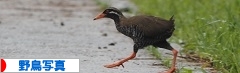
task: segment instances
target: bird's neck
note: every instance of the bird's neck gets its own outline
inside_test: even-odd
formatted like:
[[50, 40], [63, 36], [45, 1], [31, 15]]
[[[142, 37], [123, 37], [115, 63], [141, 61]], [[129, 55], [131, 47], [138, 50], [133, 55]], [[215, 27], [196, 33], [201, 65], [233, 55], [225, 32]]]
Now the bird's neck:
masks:
[[114, 18], [113, 17], [114, 23], [115, 21], [116, 26], [120, 26], [121, 24], [120, 25], [121, 21], [122, 21], [126, 19], [126, 17], [124, 16], [119, 16]]

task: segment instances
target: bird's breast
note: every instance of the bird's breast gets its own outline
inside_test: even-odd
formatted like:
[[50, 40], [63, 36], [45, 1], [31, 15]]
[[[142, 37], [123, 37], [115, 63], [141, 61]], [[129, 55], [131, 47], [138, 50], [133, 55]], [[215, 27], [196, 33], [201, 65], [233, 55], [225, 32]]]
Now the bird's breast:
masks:
[[139, 36], [140, 35], [136, 29], [137, 28], [135, 28], [132, 26], [119, 26], [118, 25], [117, 30], [126, 36], [130, 37], [131, 38], [135, 38]]

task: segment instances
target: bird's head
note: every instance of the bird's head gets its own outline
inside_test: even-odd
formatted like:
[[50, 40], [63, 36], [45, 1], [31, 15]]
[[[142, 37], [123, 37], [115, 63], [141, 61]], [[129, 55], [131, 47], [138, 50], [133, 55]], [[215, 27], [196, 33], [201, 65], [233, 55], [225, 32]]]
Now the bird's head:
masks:
[[96, 20], [102, 18], [110, 18], [114, 20], [119, 18], [120, 17], [124, 16], [123, 15], [121, 11], [114, 7], [110, 7], [106, 9], [101, 13], [94, 18], [94, 20]]

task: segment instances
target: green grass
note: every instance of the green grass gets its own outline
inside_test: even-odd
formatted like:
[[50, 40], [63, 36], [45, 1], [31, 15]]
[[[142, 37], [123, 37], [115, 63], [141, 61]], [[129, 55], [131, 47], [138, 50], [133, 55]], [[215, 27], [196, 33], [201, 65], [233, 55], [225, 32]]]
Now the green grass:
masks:
[[108, 7], [110, 6], [108, 4], [103, 2], [99, 0], [95, 0], [96, 4], [100, 6], [101, 10], [103, 10], [107, 8]]
[[152, 46], [148, 46], [147, 49], [150, 53], [158, 59], [162, 59], [161, 53], [154, 47]]
[[184, 45], [184, 51], [187, 55], [193, 52], [201, 58], [208, 58], [216, 69], [225, 73], [240, 73], [240, 22], [239, 24], [240, 18], [240, 0], [131, 0], [139, 7], [139, 11], [144, 14], [158, 16], [163, 18], [168, 19], [173, 15], [175, 15], [175, 21], [176, 29], [173, 36], [171, 40], [179, 43], [178, 40], [182, 40], [185, 44]]
[[190, 69], [184, 68], [182, 68], [179, 70], [180, 71], [176, 73], [192, 73], [194, 72]]
[[[164, 57], [160, 54], [162, 53], [158, 51], [157, 48], [156, 48], [152, 46], [149, 46], [145, 48], [154, 56], [158, 59], [160, 59], [163, 65], [170, 68], [172, 63], [171, 62], [171, 58]], [[178, 69], [177, 67], [176, 73], [193, 73], [193, 70], [188, 68], [183, 67], [181, 68]], [[202, 69], [202, 73], [206, 73], [205, 70]]]

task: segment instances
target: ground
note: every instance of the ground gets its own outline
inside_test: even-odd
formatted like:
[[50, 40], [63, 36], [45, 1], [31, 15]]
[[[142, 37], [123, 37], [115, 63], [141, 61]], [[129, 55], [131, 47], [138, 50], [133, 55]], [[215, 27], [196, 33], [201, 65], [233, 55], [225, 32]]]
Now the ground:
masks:
[[[0, 42], [0, 58], [45, 58], [65, 58], [70, 59], [75, 58], [80, 59], [80, 72], [83, 73], [155, 73], [167, 70], [167, 67], [163, 66], [160, 61], [156, 59], [145, 49], [139, 50], [138, 54], [136, 59], [124, 63], [125, 68], [120, 67], [112, 69], [104, 68], [103, 65], [113, 62], [126, 57], [132, 53], [133, 49], [133, 43], [131, 39], [119, 33], [116, 29], [113, 21], [108, 19], [104, 19], [93, 21], [93, 19], [100, 11], [100, 7], [95, 4], [94, 0], [1, 0], [0, 3]], [[166, 53], [172, 52], [170, 51], [161, 49], [160, 51], [167, 51]], [[181, 48], [175, 44], [174, 44], [176, 48]], [[180, 67], [185, 63], [181, 63]]]
[[[113, 21], [106, 19], [99, 20], [97, 21], [93, 21], [94, 16], [99, 12], [99, 7], [91, 0], [0, 0], [0, 22], [1, 20], [0, 27], [0, 46], [1, 52], [0, 58], [76, 58], [80, 59], [80, 72], [83, 73], [133, 73], [137, 72], [140, 73], [155, 73], [166, 70], [166, 68], [158, 66], [152, 66], [153, 63], [159, 63], [159, 60], [132, 60], [128, 62], [124, 63], [125, 68], [120, 67], [117, 69], [112, 69], [104, 68], [103, 65], [106, 64], [111, 63], [127, 56], [130, 55], [133, 50], [132, 48], [133, 44], [131, 40], [127, 37], [117, 32], [113, 23]], [[146, 50], [140, 50], [137, 56], [139, 58], [153, 58]]]

